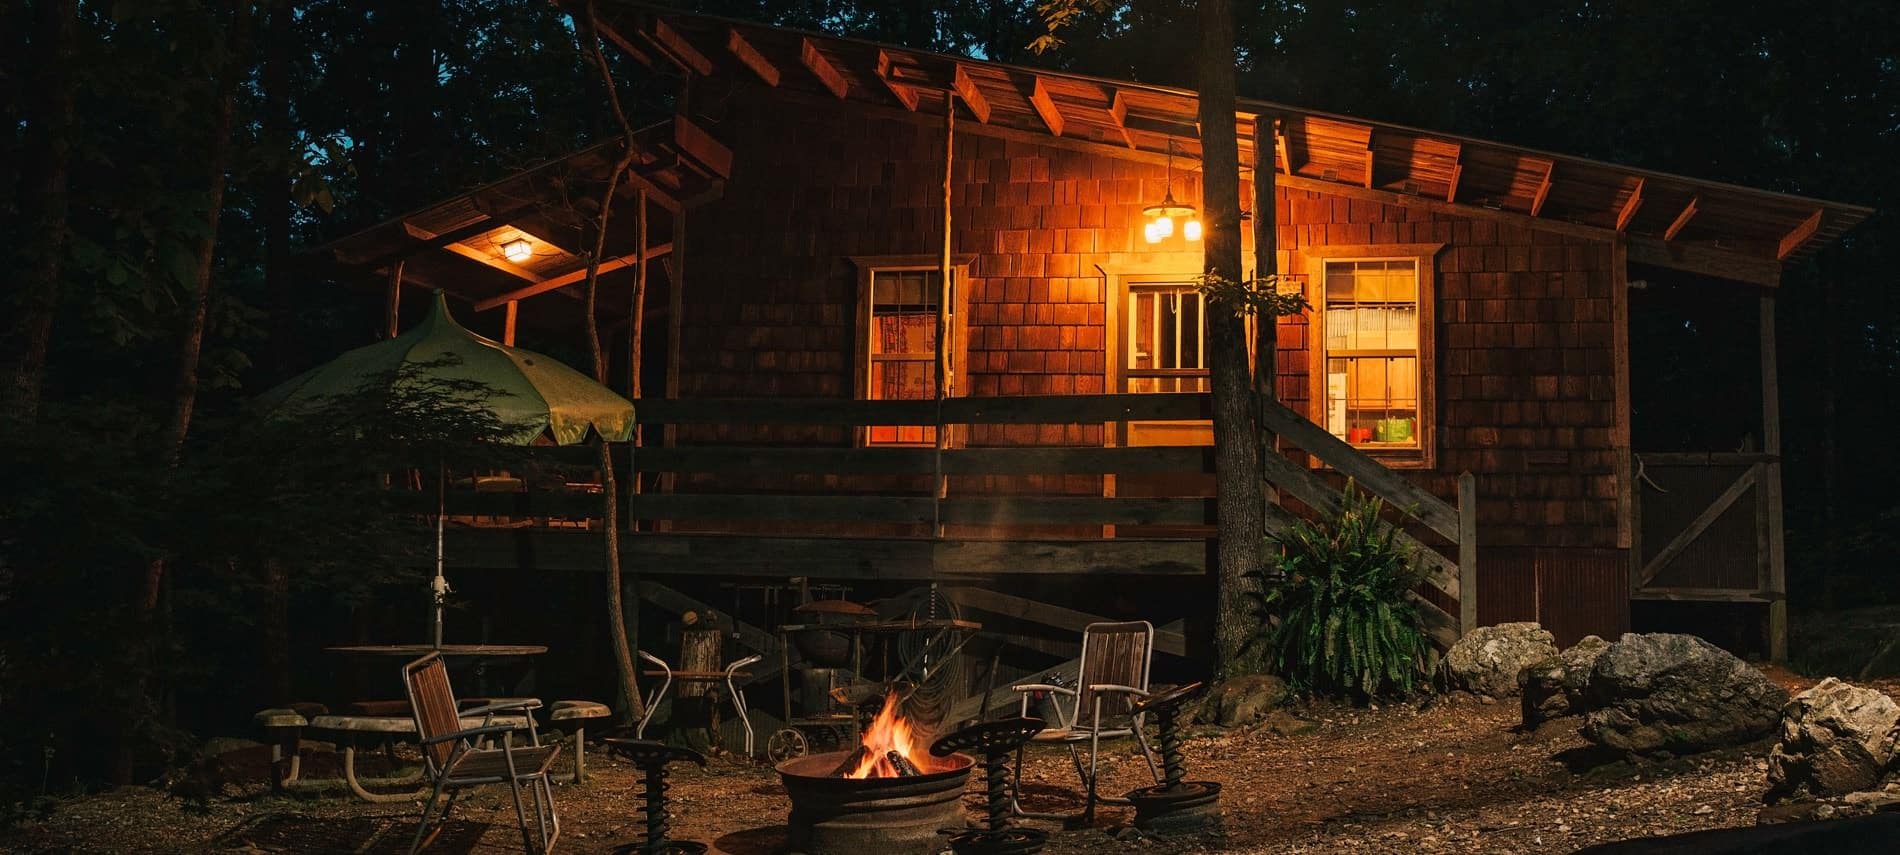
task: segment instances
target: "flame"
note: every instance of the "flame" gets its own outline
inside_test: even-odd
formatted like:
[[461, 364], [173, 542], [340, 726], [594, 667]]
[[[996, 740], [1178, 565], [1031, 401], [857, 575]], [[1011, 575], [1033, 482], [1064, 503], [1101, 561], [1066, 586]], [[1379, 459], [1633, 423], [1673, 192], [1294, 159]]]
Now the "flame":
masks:
[[927, 740], [915, 732], [911, 722], [900, 714], [898, 696], [892, 691], [887, 697], [879, 713], [865, 730], [861, 742], [865, 752], [857, 768], [844, 777], [855, 779], [899, 777], [899, 773], [887, 755], [894, 750], [925, 774], [942, 770], [945, 764], [929, 754], [924, 744]]

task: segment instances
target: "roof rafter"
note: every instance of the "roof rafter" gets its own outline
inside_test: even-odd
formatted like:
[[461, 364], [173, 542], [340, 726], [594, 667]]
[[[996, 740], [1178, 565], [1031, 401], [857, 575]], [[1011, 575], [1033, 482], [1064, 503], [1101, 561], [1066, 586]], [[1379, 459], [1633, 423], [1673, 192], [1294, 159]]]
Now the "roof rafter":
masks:
[[991, 109], [987, 99], [968, 72], [967, 67], [961, 63], [955, 63], [953, 74], [953, 90], [980, 123], [988, 124], [991, 116]]
[[803, 37], [800, 41], [800, 62], [809, 71], [837, 98], [846, 99], [849, 89], [848, 83], [833, 63], [821, 53], [810, 37]]
[[1643, 202], [1643, 192], [1645, 187], [1646, 179], [1638, 177], [1634, 187], [1616, 216], [1615, 231], [1619, 233], [1624, 232]]
[[1781, 239], [1778, 246], [1777, 260], [1785, 260], [1796, 252], [1819, 230], [1825, 210], [1817, 209], [1812, 215]]
[[1376, 150], [1373, 140], [1376, 130], [1368, 129], [1366, 145], [1364, 155], [1364, 175], [1363, 186], [1369, 189], [1374, 186], [1376, 170]]
[[1029, 99], [1030, 103], [1052, 136], [1061, 137], [1063, 132], [1065, 121], [1049, 92], [1042, 76], [1036, 75], [1033, 79], [1033, 84]]
[[908, 110], [915, 111], [918, 107], [920, 98], [917, 90], [896, 79], [893, 59], [888, 51], [880, 49], [877, 55], [877, 76], [897, 100]]
[[1662, 237], [1664, 241], [1673, 241], [1698, 211], [1699, 197], [1692, 197], [1686, 204], [1683, 209], [1666, 229]]
[[1124, 94], [1118, 89], [1112, 90], [1108, 112], [1114, 125], [1121, 135], [1125, 143], [1132, 149], [1138, 148], [1134, 138], [1127, 124], [1127, 116], [1128, 110]]
[[1445, 202], [1455, 204], [1463, 169], [1463, 153], [1461, 144], [1453, 144], [1457, 146], [1452, 156], [1453, 161], [1449, 179]]
[[1546, 163], [1544, 174], [1534, 194], [1530, 208], [1530, 215], [1534, 217], [1540, 216], [1551, 191], [1553, 184], [1554, 172], [1556, 161], [1551, 160]]
[[736, 28], [728, 27], [727, 32], [726, 48], [740, 63], [748, 68], [768, 86], [777, 87], [780, 83], [783, 74], [778, 67], [761, 53]]
[[680, 33], [662, 19], [654, 16], [643, 34], [656, 48], [683, 69], [704, 76], [710, 75], [714, 68], [712, 62]]

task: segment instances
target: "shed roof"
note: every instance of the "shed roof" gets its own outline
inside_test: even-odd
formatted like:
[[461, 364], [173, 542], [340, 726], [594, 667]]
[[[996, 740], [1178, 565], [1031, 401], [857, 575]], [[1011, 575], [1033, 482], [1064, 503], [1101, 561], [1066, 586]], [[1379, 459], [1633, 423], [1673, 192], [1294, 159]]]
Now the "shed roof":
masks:
[[[404, 281], [444, 291], [472, 302], [477, 310], [494, 308], [510, 301], [553, 292], [576, 296], [585, 277], [590, 229], [622, 143], [617, 137], [327, 243], [316, 251], [347, 270], [380, 271], [402, 261]], [[719, 196], [730, 167], [730, 152], [688, 118], [677, 117], [634, 132], [636, 158], [630, 178], [616, 188], [614, 222], [629, 223], [638, 191], [646, 190], [653, 214], [644, 255], [651, 260], [671, 253], [674, 222], [671, 214]], [[601, 276], [624, 276], [636, 252], [631, 228], [610, 228], [600, 269]], [[502, 247], [519, 240], [528, 241], [531, 256], [511, 262]]]
[[[1685, 268], [1772, 286], [1782, 264], [1815, 252], [1869, 215], [1870, 208], [1649, 170], [1485, 140], [1252, 99], [1239, 100], [1241, 163], [1253, 163], [1256, 121], [1276, 128], [1273, 162], [1283, 184], [1400, 203], [1451, 206], [1469, 213], [1522, 219], [1534, 227], [1627, 238], [1631, 260]], [[1025, 133], [1062, 144], [1092, 146], [1123, 156], [1163, 158], [1170, 148], [1194, 158], [1200, 153], [1195, 91], [1011, 65], [625, 2], [597, 4], [596, 19], [603, 36], [641, 63], [667, 63], [697, 76], [725, 75], [771, 87], [789, 95], [941, 115], [952, 92], [957, 96], [961, 114], [985, 125], [984, 131]]]

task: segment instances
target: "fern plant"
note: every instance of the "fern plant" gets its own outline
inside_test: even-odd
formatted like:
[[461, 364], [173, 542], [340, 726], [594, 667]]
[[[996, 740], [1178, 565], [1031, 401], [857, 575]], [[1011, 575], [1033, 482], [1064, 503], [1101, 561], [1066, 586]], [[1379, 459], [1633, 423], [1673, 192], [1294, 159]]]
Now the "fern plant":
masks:
[[1408, 694], [1429, 678], [1429, 644], [1416, 608], [1406, 596], [1424, 579], [1424, 566], [1415, 549], [1397, 541], [1398, 529], [1379, 517], [1385, 503], [1347, 483], [1341, 507], [1317, 523], [1300, 520], [1272, 539], [1280, 554], [1275, 573], [1263, 579], [1258, 598], [1265, 614], [1277, 616], [1278, 623], [1262, 620], [1261, 640], [1273, 666], [1296, 686], [1319, 693], [1370, 697], [1389, 693]]

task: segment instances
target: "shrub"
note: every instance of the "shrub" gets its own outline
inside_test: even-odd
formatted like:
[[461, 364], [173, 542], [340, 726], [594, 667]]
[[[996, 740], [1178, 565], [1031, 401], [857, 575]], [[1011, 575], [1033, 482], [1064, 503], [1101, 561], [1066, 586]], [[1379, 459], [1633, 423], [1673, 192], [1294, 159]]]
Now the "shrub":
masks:
[[1398, 528], [1380, 518], [1385, 503], [1358, 490], [1348, 481], [1340, 508], [1317, 523], [1300, 520], [1272, 539], [1280, 554], [1276, 572], [1264, 579], [1259, 599], [1265, 613], [1279, 621], [1262, 620], [1261, 639], [1272, 666], [1297, 686], [1320, 693], [1368, 696], [1409, 693], [1429, 677], [1429, 645], [1416, 608], [1406, 595], [1423, 581], [1424, 567], [1416, 549], [1397, 542]]

